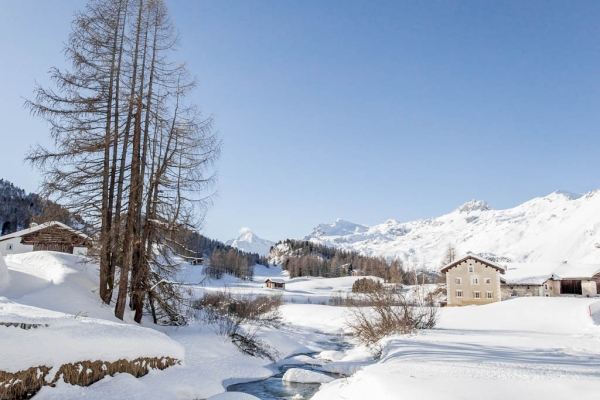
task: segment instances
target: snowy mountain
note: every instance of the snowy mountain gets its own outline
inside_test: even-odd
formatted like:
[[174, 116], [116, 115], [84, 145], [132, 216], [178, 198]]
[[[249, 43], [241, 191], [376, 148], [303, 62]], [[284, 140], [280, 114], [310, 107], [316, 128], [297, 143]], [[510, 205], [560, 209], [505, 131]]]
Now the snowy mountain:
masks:
[[440, 217], [403, 223], [391, 219], [372, 226], [357, 224], [339, 219], [330, 224], [319, 224], [304, 240], [359, 252], [366, 255], [385, 257], [389, 260], [399, 258], [408, 266], [423, 266], [432, 270], [438, 270], [448, 245], [454, 245], [459, 256], [471, 251], [503, 262], [570, 261], [600, 263], [600, 189], [584, 195], [558, 191], [544, 197], [535, 198], [511, 209], [493, 210], [485, 201], [471, 200], [448, 214]]
[[246, 252], [252, 253], [256, 253], [260, 255], [267, 256], [269, 253], [271, 247], [276, 243], [259, 237], [252, 232], [249, 228], [243, 228], [239, 231], [240, 235], [235, 239], [228, 240], [225, 244]]

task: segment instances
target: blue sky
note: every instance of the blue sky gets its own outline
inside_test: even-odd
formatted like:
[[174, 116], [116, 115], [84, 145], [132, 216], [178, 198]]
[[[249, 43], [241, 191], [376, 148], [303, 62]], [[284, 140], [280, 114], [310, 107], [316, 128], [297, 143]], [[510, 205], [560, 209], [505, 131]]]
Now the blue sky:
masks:
[[[182, 38], [177, 58], [186, 62], [200, 83], [194, 99], [208, 115], [212, 113], [225, 147], [219, 163], [218, 197], [206, 217], [203, 234], [223, 240], [234, 237], [241, 226], [247, 226], [260, 236], [273, 240], [306, 235], [316, 224], [340, 218], [369, 225], [391, 218], [401, 221], [443, 215], [472, 198], [487, 200], [494, 209], [508, 208], [559, 189], [583, 193], [600, 187], [600, 117], [600, 1], [422, 1], [167, 1]], [[80, 0], [54, 2], [28, 0], [17, 2], [0, 1], [0, 77], [0, 116], [3, 122], [0, 152], [0, 176], [30, 191], [37, 189], [40, 174], [21, 162], [29, 144], [48, 141], [46, 127], [22, 109], [22, 98], [31, 96], [35, 80], [45, 85], [50, 66], [64, 66], [61, 50], [74, 11], [84, 5]]]

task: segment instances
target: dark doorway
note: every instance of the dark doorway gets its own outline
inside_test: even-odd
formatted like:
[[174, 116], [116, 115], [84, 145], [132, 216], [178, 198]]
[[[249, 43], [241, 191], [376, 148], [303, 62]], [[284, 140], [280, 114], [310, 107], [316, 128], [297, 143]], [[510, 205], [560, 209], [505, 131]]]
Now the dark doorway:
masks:
[[2, 236], [7, 234], [11, 233], [11, 225], [9, 221], [7, 221], [2, 225], [2, 229], [1, 234]]
[[561, 283], [561, 294], [573, 294], [582, 295], [582, 289], [581, 280], [562, 280]]

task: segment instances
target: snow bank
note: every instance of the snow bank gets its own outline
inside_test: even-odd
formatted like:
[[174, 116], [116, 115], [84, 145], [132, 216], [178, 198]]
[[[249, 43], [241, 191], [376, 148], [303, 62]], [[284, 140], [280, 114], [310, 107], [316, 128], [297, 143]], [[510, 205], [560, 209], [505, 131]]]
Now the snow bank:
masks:
[[280, 308], [283, 317], [286, 323], [315, 330], [326, 333], [330, 333], [337, 334], [342, 333], [346, 330], [345, 325], [347, 310], [345, 307], [337, 307], [321, 305], [305, 304], [291, 304], [285, 305]]
[[501, 331], [537, 332], [559, 334], [584, 333], [594, 328], [593, 322], [590, 317], [589, 306], [599, 300], [589, 298], [537, 297], [524, 297], [507, 300], [482, 306], [464, 307], [449, 307], [441, 309], [437, 326], [438, 329], [461, 329], [468, 330]]
[[338, 361], [343, 359], [346, 355], [345, 353], [341, 351], [330, 350], [326, 350], [321, 352], [318, 356], [319, 359], [331, 361]]
[[8, 287], [9, 281], [8, 269], [3, 257], [0, 256], [0, 294], [2, 294], [4, 290]]
[[209, 397], [208, 400], [261, 400], [257, 397], [253, 396], [249, 394], [238, 392], [227, 392], [219, 394]]
[[315, 365], [320, 366], [324, 365], [324, 361], [316, 359], [306, 355], [299, 355], [291, 357], [287, 358], [281, 361], [279, 364], [286, 365]]
[[313, 371], [296, 368], [291, 368], [283, 375], [282, 380], [287, 382], [310, 383], [326, 383], [333, 382], [334, 378], [324, 374]]
[[69, 254], [56, 252], [42, 251], [37, 252], [32, 252], [10, 255], [7, 256], [7, 262], [16, 270], [21, 271], [53, 283], [58, 284], [63, 283], [66, 277], [71, 274], [77, 273], [78, 269], [72, 268], [79, 262], [86, 259], [80, 256]]
[[403, 398], [465, 400], [479, 400], [484, 392], [485, 398], [495, 400], [520, 399], [596, 398], [600, 379], [598, 368], [600, 361], [600, 327], [594, 324], [590, 315], [590, 307], [595, 308], [594, 299], [566, 298], [520, 298], [484, 306], [446, 308], [441, 310], [440, 320], [436, 329], [421, 332], [417, 335], [407, 335], [388, 338], [380, 359], [376, 364], [365, 366], [348, 379], [335, 381], [323, 386], [313, 399], [342, 400], [356, 400], [368, 398], [385, 399], [397, 399], [400, 392]]
[[131, 360], [142, 357], [168, 357], [183, 361], [184, 351], [182, 346], [165, 335], [154, 330], [126, 324], [91, 318], [80, 317], [23, 305], [11, 302], [4, 298], [0, 298], [0, 324], [18, 323], [34, 327], [30, 329], [0, 325], [0, 371], [13, 373], [33, 367], [44, 366], [57, 368], [64, 364], [88, 360], [93, 361], [99, 360], [113, 362], [122, 359]]

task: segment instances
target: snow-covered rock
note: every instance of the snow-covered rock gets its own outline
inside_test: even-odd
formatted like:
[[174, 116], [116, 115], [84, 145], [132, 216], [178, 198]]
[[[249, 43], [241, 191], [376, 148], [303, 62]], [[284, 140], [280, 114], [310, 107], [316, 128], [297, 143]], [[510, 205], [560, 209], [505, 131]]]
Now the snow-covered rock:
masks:
[[319, 359], [331, 361], [337, 361], [341, 360], [346, 356], [344, 352], [332, 350], [326, 350], [321, 352], [318, 356]]
[[316, 365], [321, 366], [325, 363], [321, 360], [312, 358], [312, 357], [305, 355], [299, 355], [288, 358], [287, 358], [281, 361], [280, 364], [287, 365]]
[[239, 250], [251, 253], [256, 253], [260, 255], [267, 256], [269, 253], [271, 247], [276, 243], [259, 237], [252, 232], [249, 228], [242, 228], [239, 233], [241, 234], [235, 239], [230, 240], [225, 243]]
[[326, 383], [333, 382], [334, 378], [324, 374], [318, 372], [296, 368], [291, 368], [283, 375], [282, 380], [287, 382], [310, 383]]
[[[447, 214], [439, 217], [402, 223], [392, 219], [373, 226], [361, 225], [339, 219], [330, 224], [320, 224], [302, 239], [371, 256], [383, 256], [389, 260], [400, 259], [409, 267], [424, 267], [431, 270], [439, 269], [448, 245], [454, 245], [458, 257], [470, 251], [501, 262], [531, 262], [562, 261], [589, 263], [600, 263], [600, 189], [583, 195], [562, 191], [554, 192], [544, 197], [535, 198], [511, 209], [493, 210], [485, 201], [471, 200]], [[282, 253], [286, 249], [275, 249]]]
[[252, 395], [246, 393], [236, 392], [227, 392], [219, 394], [209, 397], [208, 400], [260, 400], [259, 398]]

